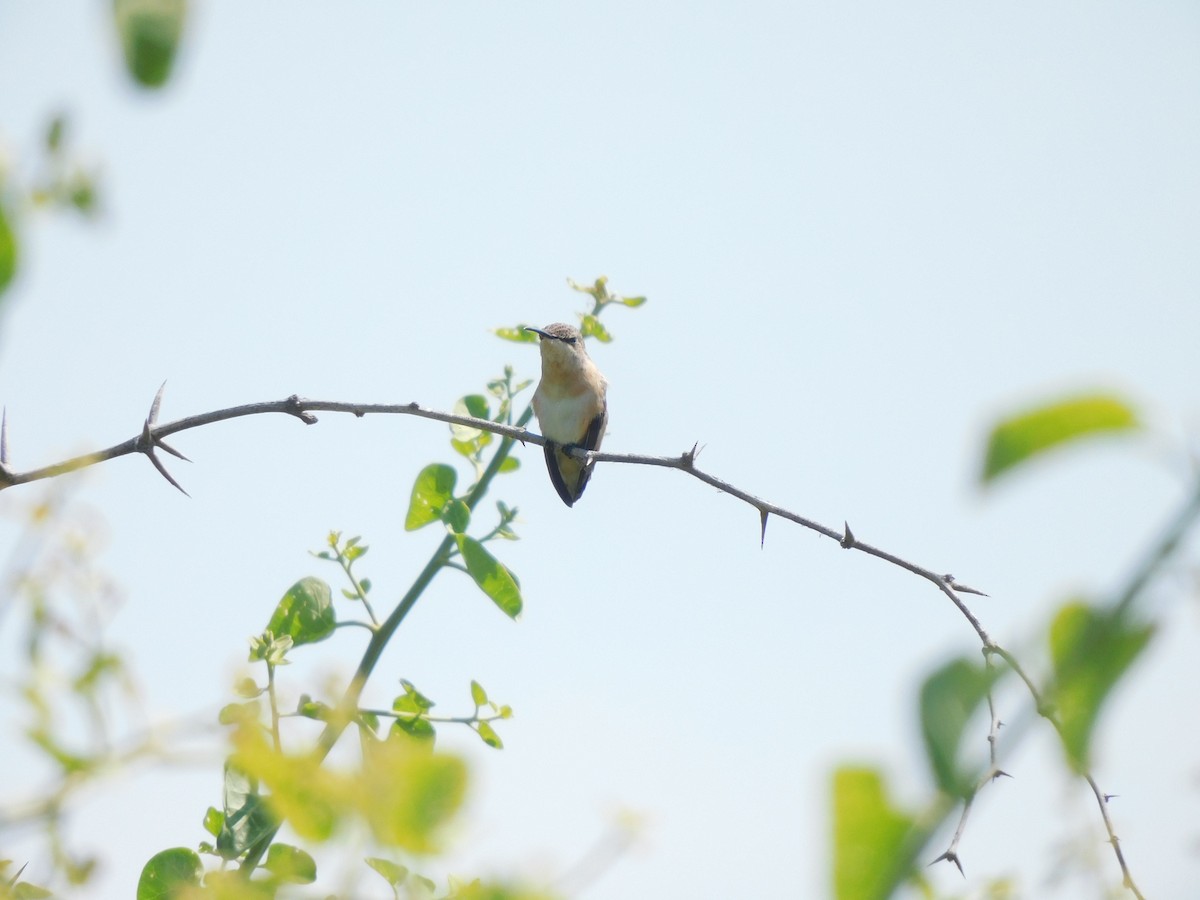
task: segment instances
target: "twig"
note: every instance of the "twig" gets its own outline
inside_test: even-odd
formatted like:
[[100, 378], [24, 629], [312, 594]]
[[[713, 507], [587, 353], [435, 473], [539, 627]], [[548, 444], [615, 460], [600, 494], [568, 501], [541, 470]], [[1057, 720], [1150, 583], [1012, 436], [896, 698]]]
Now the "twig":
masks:
[[[14, 472], [10, 465], [6, 414], [0, 422], [0, 489], [63, 475], [104, 461], [135, 453], [144, 453], [168, 482], [186, 494], [155, 454], [157, 448], [181, 459], [188, 459], [163, 441], [166, 436], [218, 422], [247, 416], [284, 413], [314, 425], [317, 412], [348, 413], [360, 418], [367, 415], [411, 415], [488, 431], [514, 441], [544, 445], [546, 439], [521, 427], [424, 408], [417, 404], [370, 404], [309, 400], [293, 395], [283, 400], [248, 404], [191, 416], [161, 425], [156, 424], [165, 384], [157, 392], [139, 435], [112, 447], [25, 472]], [[979, 637], [988, 666], [993, 655], [1002, 659], [1021, 678], [1039, 710], [1061, 733], [1061, 724], [1031, 678], [1012, 654], [996, 643], [961, 598], [962, 593], [986, 596], [982, 591], [958, 582], [952, 574], [941, 574], [857, 539], [846, 522], [841, 532], [757, 497], [695, 467], [698, 444], [677, 457], [608, 453], [571, 448], [569, 454], [599, 462], [675, 468], [755, 508], [759, 512], [760, 540], [765, 542], [766, 523], [771, 515], [788, 520], [837, 542], [843, 549], [856, 550], [906, 570], [932, 583], [953, 603]], [[1128, 606], [1178, 544], [1200, 513], [1200, 490], [1167, 531], [1167, 537], [1119, 597], [1117, 608]], [[437, 568], [446, 563], [439, 550], [395, 612], [376, 633], [346, 698], [354, 703], [383, 646]], [[991, 766], [966, 800], [951, 845], [935, 861], [952, 861], [962, 872], [957, 847], [976, 794], [987, 782], [1006, 773], [996, 766], [996, 741], [1000, 723], [989, 691], [988, 700], [991, 723], [988, 739]], [[1108, 814], [1106, 797], [1090, 774], [1084, 774], [1100, 805], [1102, 817], [1127, 887], [1140, 900], [1142, 896], [1132, 878]], [[323, 755], [329, 751], [343, 729], [328, 724], [320, 742]], [[259, 854], [251, 854], [243, 865], [252, 868]]]

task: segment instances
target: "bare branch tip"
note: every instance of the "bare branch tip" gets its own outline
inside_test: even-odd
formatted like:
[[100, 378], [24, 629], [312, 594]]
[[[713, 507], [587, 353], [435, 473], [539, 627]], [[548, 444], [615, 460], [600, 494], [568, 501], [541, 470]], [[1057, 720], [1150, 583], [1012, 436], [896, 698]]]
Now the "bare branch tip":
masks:
[[856, 545], [856, 539], [850, 527], [847, 522], [844, 522], [844, 534], [839, 543], [843, 549], [853, 549]]

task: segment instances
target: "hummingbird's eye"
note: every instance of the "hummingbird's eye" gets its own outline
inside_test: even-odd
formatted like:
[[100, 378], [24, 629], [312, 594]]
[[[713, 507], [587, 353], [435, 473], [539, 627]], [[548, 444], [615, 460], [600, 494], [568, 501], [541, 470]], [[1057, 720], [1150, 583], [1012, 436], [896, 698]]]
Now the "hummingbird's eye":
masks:
[[565, 337], [560, 339], [565, 343], [574, 345], [578, 340], [574, 337]]

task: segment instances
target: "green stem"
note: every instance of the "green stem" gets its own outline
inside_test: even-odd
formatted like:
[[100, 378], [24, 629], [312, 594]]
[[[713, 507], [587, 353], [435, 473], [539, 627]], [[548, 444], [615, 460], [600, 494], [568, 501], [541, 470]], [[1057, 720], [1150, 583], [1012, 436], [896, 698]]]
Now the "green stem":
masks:
[[266, 661], [268, 677], [268, 694], [271, 716], [271, 730], [275, 752], [282, 752], [281, 739], [279, 727], [279, 714], [275, 684], [275, 665], [270, 660]]
[[[439, 545], [398, 605], [373, 634], [338, 708], [341, 711], [357, 710], [359, 700], [369, 678], [393, 635], [440, 569], [444, 567], [456, 542], [454, 535], [448, 534]], [[481, 478], [476, 482], [466, 500], [467, 507], [473, 511], [488, 490], [490, 483], [511, 451], [515, 439], [504, 437]], [[317, 742], [316, 754], [318, 761], [326, 758], [353, 717], [340, 714], [327, 723]], [[247, 876], [256, 868], [278, 831], [278, 825], [264, 835], [255, 845], [248, 849], [246, 857], [240, 865], [240, 871]], [[517, 424], [522, 428], [532, 417], [532, 406], [525, 409]]]

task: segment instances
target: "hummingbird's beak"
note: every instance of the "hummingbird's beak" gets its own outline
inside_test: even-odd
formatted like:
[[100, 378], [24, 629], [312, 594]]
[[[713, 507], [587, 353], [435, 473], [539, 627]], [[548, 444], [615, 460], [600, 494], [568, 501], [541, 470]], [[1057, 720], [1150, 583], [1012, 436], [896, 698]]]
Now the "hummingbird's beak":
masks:
[[529, 332], [533, 332], [543, 339], [553, 339], [554, 336], [540, 329], [525, 325], [524, 330]]

